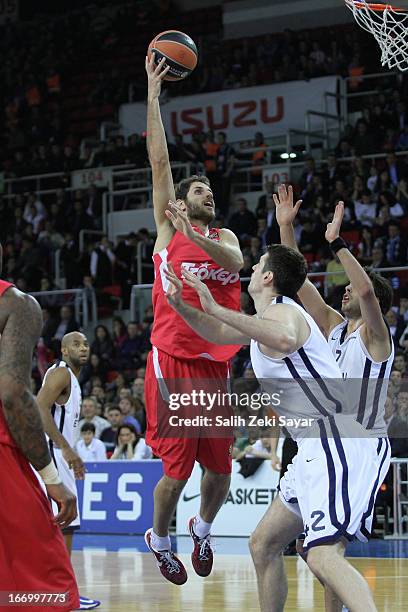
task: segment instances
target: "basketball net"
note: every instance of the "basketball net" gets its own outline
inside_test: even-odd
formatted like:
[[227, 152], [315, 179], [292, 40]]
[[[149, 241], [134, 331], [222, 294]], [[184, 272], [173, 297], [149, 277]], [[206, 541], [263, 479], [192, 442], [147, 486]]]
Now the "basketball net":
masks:
[[352, 12], [357, 23], [364, 29], [374, 36], [381, 49], [381, 62], [383, 66], [387, 66], [390, 70], [397, 68], [402, 71], [408, 70], [408, 8], [405, 10], [389, 4], [376, 4], [368, 2], [365, 0], [345, 0], [346, 5]]

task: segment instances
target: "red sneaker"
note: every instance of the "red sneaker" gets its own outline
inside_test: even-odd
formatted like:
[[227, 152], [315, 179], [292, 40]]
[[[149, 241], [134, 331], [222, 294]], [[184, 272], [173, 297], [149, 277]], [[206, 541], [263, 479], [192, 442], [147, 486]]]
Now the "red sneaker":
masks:
[[164, 578], [176, 585], [183, 585], [187, 580], [187, 573], [185, 567], [175, 554], [171, 550], [155, 551], [151, 545], [151, 537], [152, 527], [146, 531], [144, 538], [147, 546], [156, 558], [156, 562], [159, 569]]
[[199, 576], [204, 577], [208, 576], [211, 572], [213, 564], [213, 551], [211, 545], [211, 541], [210, 534], [203, 538], [199, 538], [195, 533], [193, 529], [194, 521], [194, 517], [189, 520], [188, 526], [189, 532], [193, 540], [194, 548], [191, 557], [193, 567], [195, 571]]

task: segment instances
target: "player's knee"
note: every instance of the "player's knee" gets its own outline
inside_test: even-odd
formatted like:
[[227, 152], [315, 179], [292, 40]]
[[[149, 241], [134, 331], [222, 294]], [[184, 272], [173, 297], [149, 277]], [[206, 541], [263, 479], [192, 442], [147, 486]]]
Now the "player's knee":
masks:
[[187, 480], [178, 480], [164, 475], [156, 486], [156, 490], [165, 489], [169, 493], [173, 495], [180, 494], [186, 484]]
[[328, 546], [317, 546], [310, 549], [307, 554], [307, 563], [310, 569], [314, 575], [318, 578], [323, 581], [327, 570], [331, 565], [330, 560], [333, 554], [336, 554], [336, 552], [332, 547]]
[[277, 538], [273, 538], [273, 534], [268, 533], [267, 538], [264, 531], [256, 529], [251, 535], [249, 541], [249, 547], [252, 558], [255, 564], [263, 564], [272, 558], [282, 553], [283, 551], [283, 547]]

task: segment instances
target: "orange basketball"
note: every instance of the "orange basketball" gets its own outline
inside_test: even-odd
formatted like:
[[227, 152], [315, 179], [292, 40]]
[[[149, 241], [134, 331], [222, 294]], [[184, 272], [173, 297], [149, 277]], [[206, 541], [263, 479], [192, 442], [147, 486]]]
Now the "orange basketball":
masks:
[[166, 65], [171, 66], [165, 77], [165, 80], [172, 81], [176, 81], [184, 79], [193, 71], [197, 64], [198, 58], [198, 54], [196, 46], [193, 40], [186, 34], [182, 32], [174, 30], [169, 30], [158, 34], [150, 43], [148, 49], [149, 60], [153, 51], [155, 54], [155, 61], [156, 65], [164, 56], [166, 59]]

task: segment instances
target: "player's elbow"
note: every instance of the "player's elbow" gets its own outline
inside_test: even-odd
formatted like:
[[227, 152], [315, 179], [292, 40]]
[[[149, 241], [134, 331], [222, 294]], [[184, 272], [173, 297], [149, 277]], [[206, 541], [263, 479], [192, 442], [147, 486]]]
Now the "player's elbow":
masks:
[[26, 393], [29, 393], [28, 387], [23, 383], [15, 380], [8, 375], [4, 376], [0, 376], [0, 399], [5, 409], [11, 409], [21, 403], [21, 401], [24, 397]]
[[241, 269], [242, 269], [244, 264], [242, 255], [239, 251], [239, 253], [234, 253], [234, 257], [232, 258], [230, 263], [228, 266], [228, 271], [232, 273], [239, 273]]
[[296, 336], [288, 332], [281, 334], [277, 344], [276, 350], [286, 355], [293, 353], [296, 349], [297, 340]]

